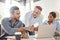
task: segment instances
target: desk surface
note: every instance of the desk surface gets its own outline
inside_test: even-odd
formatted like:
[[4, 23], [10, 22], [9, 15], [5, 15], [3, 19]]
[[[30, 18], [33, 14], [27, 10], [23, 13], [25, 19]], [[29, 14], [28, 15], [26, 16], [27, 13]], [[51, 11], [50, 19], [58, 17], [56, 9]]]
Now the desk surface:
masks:
[[[32, 36], [33, 37], [29, 37], [29, 39], [20, 39], [23, 40], [55, 40], [55, 38], [40, 38], [38, 39]], [[15, 38], [15, 36], [10, 36], [7, 38]]]
[[34, 38], [31, 38], [27, 39], [20, 39], [23, 40], [55, 40], [55, 38], [42, 38], [38, 39]]

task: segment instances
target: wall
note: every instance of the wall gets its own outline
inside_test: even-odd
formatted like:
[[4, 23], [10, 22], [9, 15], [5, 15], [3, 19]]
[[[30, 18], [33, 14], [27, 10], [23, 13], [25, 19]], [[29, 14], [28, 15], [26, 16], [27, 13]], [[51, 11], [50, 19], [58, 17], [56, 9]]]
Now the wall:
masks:
[[[60, 0], [42, 0], [34, 3], [32, 0], [30, 5], [30, 2], [27, 2], [26, 6], [24, 6], [17, 2], [16, 2], [13, 0], [13, 1], [10, 1], [10, 0], [8, 1], [6, 0], [6, 3], [5, 3], [2, 6], [0, 5], [1, 7], [0, 7], [0, 13], [2, 16], [3, 19], [4, 17], [10, 17], [10, 14], [9, 14], [9, 9], [11, 6], [18, 6], [20, 8], [20, 11], [21, 11], [21, 18], [20, 18], [24, 22], [24, 17], [27, 12], [33, 10], [36, 5], [40, 5], [43, 9], [41, 14], [44, 16], [44, 20], [43, 21], [47, 20], [48, 14], [49, 14], [49, 12], [51, 12], [51, 11], [57, 11], [60, 14], [60, 6], [59, 5], [60, 5]], [[2, 12], [1, 12], [1, 9], [2, 9]], [[1, 7], [3, 7], [1, 8]], [[4, 13], [2, 14], [2, 13]], [[0, 3], [1, 4], [1, 3]], [[31, 9], [30, 9], [31, 8]], [[4, 15], [3, 15], [4, 14]]]

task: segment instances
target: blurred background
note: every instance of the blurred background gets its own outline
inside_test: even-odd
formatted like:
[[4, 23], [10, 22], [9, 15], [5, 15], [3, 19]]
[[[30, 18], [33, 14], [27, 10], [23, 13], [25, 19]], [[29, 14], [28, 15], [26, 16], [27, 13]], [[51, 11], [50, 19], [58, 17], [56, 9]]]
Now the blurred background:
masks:
[[60, 19], [60, 15], [59, 17], [60, 13], [60, 0], [0, 0], [0, 22], [1, 24], [1, 20], [5, 17], [10, 17], [10, 15], [9, 11], [10, 7], [14, 6], [18, 6], [20, 8], [21, 16], [20, 20], [23, 22], [24, 22], [24, 17], [26, 13], [32, 10], [34, 10], [34, 7], [37, 5], [41, 6], [42, 8], [43, 9], [41, 14], [43, 15], [43, 21], [47, 20], [47, 19], [49, 12], [54, 11], [57, 13], [57, 19]]

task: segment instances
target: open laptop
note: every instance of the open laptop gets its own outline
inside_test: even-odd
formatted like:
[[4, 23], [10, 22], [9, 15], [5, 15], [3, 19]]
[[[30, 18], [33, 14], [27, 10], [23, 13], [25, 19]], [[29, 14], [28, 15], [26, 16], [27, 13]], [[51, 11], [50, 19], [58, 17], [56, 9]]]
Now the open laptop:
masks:
[[56, 30], [56, 27], [53, 25], [40, 25], [38, 29], [38, 33], [36, 38], [48, 38], [53, 37]]

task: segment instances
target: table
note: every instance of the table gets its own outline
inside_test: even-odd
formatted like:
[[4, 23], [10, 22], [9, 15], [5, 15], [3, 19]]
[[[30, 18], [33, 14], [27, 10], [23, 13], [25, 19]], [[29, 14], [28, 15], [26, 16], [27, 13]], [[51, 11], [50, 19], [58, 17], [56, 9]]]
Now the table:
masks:
[[[55, 40], [54, 36], [53, 38], [40, 38], [38, 39], [32, 36], [30, 36], [29, 39], [20, 39], [23, 40]], [[11, 37], [7, 37], [11, 39], [12, 38], [16, 38], [13, 36], [9, 36]], [[8, 40], [9, 40], [9, 39], [8, 38]]]
[[31, 38], [27, 39], [20, 39], [23, 40], [55, 40], [55, 38], [42, 38], [38, 39], [34, 38]]

